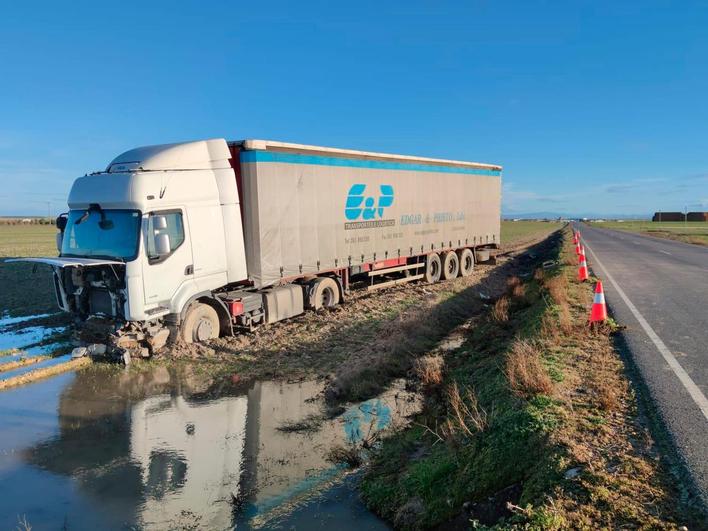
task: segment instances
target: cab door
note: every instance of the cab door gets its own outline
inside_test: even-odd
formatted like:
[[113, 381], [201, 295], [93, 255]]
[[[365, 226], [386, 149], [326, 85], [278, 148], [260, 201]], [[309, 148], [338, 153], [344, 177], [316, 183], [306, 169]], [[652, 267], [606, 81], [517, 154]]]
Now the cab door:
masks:
[[170, 309], [170, 301], [183, 284], [192, 280], [194, 275], [191, 243], [189, 239], [189, 232], [186, 226], [187, 220], [182, 209], [171, 209], [151, 212], [144, 221], [145, 227], [145, 258], [143, 268], [144, 273], [143, 278], [144, 284], [145, 304], [151, 306], [156, 304]]

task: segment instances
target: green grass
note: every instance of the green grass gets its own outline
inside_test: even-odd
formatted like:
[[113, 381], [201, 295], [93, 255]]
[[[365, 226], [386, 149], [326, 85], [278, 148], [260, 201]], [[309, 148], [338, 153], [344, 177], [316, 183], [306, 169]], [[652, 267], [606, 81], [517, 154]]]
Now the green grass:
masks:
[[524, 240], [542, 236], [559, 229], [563, 226], [563, 223], [557, 222], [529, 221], [501, 221], [501, 241], [503, 245], [513, 243]]
[[0, 257], [19, 257], [42, 256], [57, 256], [57, 252], [55, 240], [56, 228], [52, 225], [42, 225], [36, 224], [18, 225], [0, 224]]
[[592, 225], [598, 227], [647, 234], [653, 236], [701, 245], [708, 245], [708, 222], [654, 222], [647, 220], [628, 220], [621, 222], [616, 221], [596, 223], [595, 221]]
[[[520, 399], [510, 388], [504, 370], [504, 356], [514, 339], [537, 336], [547, 306], [544, 293], [536, 281], [529, 279], [523, 299], [512, 302], [513, 319], [501, 327], [491, 319], [472, 329], [464, 345], [446, 357], [446, 384], [454, 383], [461, 389], [472, 389], [482, 409], [487, 412], [488, 427], [473, 437], [443, 442], [435, 436], [449, 410], [444, 397], [434, 394], [428, 397], [428, 406], [410, 428], [385, 439], [362, 483], [362, 492], [367, 505], [381, 516], [403, 528], [425, 528], [439, 525], [455, 516], [466, 500], [482, 500], [511, 485], [520, 485], [522, 490], [520, 505], [537, 501], [558, 480], [560, 455], [557, 448], [546, 443], [547, 437], [560, 425], [558, 401], [548, 396], [537, 395], [527, 400]], [[416, 516], [416, 523], [401, 521], [398, 510], [411, 500], [419, 500], [425, 510]], [[545, 362], [561, 374], [560, 361], [550, 357]], [[543, 258], [557, 258], [558, 246], [547, 251]], [[409, 457], [417, 453], [422, 455], [414, 460]]]

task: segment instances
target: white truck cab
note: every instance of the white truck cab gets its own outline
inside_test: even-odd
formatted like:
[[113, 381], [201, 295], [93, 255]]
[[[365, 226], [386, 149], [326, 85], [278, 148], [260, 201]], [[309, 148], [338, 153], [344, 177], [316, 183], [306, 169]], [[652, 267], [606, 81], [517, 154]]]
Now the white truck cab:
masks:
[[[68, 200], [69, 212], [57, 225], [63, 229], [58, 240], [60, 257], [31, 259], [53, 266], [58, 306], [80, 318], [85, 341], [101, 341], [118, 330], [126, 322], [133, 323], [121, 336], [120, 344], [127, 346], [147, 340], [149, 347], [160, 348], [170, 333], [160, 322], [180, 324], [191, 302], [201, 297], [212, 299], [212, 290], [247, 279], [243, 232], [234, 171], [229, 161], [232, 156], [224, 139], [145, 147], [127, 151], [113, 160], [105, 170], [78, 178], [72, 186]], [[189, 341], [213, 337], [218, 334], [212, 319], [202, 319], [185, 339]]]

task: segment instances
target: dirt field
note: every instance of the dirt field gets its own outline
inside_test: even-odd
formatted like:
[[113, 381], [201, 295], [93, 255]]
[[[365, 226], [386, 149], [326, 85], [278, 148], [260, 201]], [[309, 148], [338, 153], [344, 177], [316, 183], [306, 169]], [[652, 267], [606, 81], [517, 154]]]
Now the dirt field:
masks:
[[596, 227], [633, 232], [700, 245], [708, 245], [708, 222], [653, 222], [646, 220], [629, 220], [621, 222], [610, 222], [592, 223]]

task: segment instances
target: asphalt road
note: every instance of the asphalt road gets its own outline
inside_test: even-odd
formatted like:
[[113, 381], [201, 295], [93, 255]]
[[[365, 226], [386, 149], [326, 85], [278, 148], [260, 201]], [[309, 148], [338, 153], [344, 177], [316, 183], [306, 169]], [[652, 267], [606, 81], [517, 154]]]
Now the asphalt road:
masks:
[[708, 362], [708, 248], [624, 232], [581, 225], [576, 225], [585, 244], [588, 263], [595, 275], [603, 280], [607, 303], [616, 320], [627, 327], [624, 335], [631, 355], [671, 439], [705, 506], [708, 499]]

